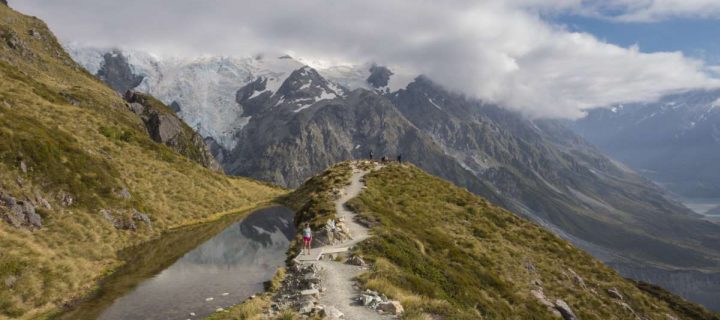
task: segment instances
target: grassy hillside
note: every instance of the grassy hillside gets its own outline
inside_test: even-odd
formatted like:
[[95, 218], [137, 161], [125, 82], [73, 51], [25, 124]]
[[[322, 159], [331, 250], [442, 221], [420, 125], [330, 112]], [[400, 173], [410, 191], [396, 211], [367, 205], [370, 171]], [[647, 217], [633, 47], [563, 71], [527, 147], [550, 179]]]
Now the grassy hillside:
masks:
[[[364, 286], [401, 301], [407, 310], [406, 319], [553, 319], [552, 311], [532, 294], [541, 290], [552, 304], [558, 299], [565, 301], [579, 319], [634, 319], [638, 316], [649, 319], [669, 319], [674, 316], [680, 319], [719, 319], [716, 315], [664, 291], [640, 288], [633, 282], [625, 279], [597, 260], [546, 230], [445, 181], [429, 175], [413, 166], [394, 164], [365, 176], [367, 189], [350, 202], [350, 206], [371, 224], [374, 237], [359, 245], [354, 252], [375, 263], [373, 268], [360, 279]], [[332, 189], [342, 185], [341, 178], [349, 175], [349, 166], [344, 163], [309, 181], [286, 199], [299, 210], [302, 221], [323, 222], [333, 198]], [[622, 299], [613, 296], [609, 290], [618, 291]]]
[[[117, 266], [119, 250], [155, 237], [167, 229], [211, 219], [219, 212], [235, 211], [255, 206], [280, 194], [282, 190], [242, 178], [230, 178], [208, 169], [149, 139], [140, 119], [130, 111], [121, 97], [78, 67], [64, 51], [42, 21], [25, 16], [0, 4], [0, 195], [31, 204], [42, 219], [41, 228], [26, 224], [17, 227], [10, 224], [11, 208], [7, 203], [0, 203], [0, 318], [32, 318], [76, 298], [93, 287], [95, 280]], [[146, 214], [150, 221], [144, 222], [139, 213]]]

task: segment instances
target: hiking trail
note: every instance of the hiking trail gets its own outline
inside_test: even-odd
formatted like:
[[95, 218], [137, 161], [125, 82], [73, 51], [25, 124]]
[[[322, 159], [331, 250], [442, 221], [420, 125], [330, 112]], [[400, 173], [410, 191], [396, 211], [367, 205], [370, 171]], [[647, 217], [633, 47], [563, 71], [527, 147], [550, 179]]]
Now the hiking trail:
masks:
[[[333, 306], [344, 314], [344, 319], [351, 320], [374, 319], [390, 319], [393, 317], [386, 315], [381, 315], [376, 311], [357, 303], [356, 298], [362, 293], [353, 287], [354, 279], [367, 269], [365, 268], [326, 259], [321, 259], [323, 255], [346, 252], [354, 245], [370, 237], [368, 229], [354, 220], [356, 214], [346, 208], [345, 204], [360, 193], [364, 186], [362, 179], [370, 170], [364, 171], [359, 169], [353, 164], [351, 183], [340, 190], [340, 197], [335, 202], [336, 218], [343, 218], [350, 231], [353, 239], [346, 241], [311, 249], [310, 255], [299, 255], [295, 260], [302, 264], [314, 264], [321, 270], [321, 280], [325, 290], [320, 296], [319, 303], [326, 306]], [[376, 164], [374, 171], [382, 167]]]

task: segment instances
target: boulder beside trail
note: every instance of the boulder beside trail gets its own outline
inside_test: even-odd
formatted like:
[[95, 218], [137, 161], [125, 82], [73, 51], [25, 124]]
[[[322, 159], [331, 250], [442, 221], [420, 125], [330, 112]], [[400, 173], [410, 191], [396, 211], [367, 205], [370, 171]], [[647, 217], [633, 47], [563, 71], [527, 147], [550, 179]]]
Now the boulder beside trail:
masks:
[[389, 314], [395, 315], [399, 315], [403, 313], [404, 309], [402, 305], [399, 301], [393, 300], [385, 302], [384, 302], [378, 305], [377, 309]]
[[348, 264], [349, 264], [357, 266], [366, 266], [366, 262], [359, 256], [354, 256], [347, 260]]

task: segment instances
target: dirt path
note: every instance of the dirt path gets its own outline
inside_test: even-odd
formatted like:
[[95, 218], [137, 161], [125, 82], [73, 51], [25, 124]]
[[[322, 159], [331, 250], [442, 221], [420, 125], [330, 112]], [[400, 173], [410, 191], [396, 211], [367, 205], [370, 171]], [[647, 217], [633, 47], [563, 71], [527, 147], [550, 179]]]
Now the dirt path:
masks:
[[320, 304], [327, 306], [333, 306], [342, 312], [346, 320], [383, 319], [390, 319], [390, 316], [382, 316], [375, 311], [358, 304], [353, 300], [361, 294], [353, 286], [353, 279], [365, 270], [363, 268], [325, 259], [319, 260], [322, 255], [349, 251], [350, 247], [370, 237], [368, 229], [354, 221], [355, 214], [345, 207], [345, 203], [356, 196], [361, 192], [364, 185], [361, 180], [368, 171], [363, 171], [353, 166], [353, 172], [350, 185], [342, 189], [340, 198], [335, 202], [337, 218], [343, 218], [351, 232], [353, 240], [343, 242], [312, 249], [310, 255], [300, 255], [295, 260], [301, 263], [312, 263], [320, 267], [322, 284], [325, 289], [319, 300]]

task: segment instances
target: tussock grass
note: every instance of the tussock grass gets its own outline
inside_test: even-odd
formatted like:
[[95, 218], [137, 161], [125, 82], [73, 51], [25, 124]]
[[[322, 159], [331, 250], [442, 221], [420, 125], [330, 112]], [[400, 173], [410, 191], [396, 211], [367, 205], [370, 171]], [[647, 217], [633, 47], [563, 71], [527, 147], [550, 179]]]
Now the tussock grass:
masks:
[[[682, 319], [715, 319], [709, 311], [704, 318], [697, 318], [698, 312], [687, 312], [688, 306], [676, 307], [672, 301], [637, 287], [594, 258], [544, 229], [450, 183], [429, 175], [410, 164], [390, 164], [385, 168], [365, 175], [367, 188], [347, 205], [375, 226], [370, 230], [375, 236], [357, 246], [354, 253], [373, 263], [372, 269], [358, 278], [364, 287], [381, 292], [402, 302], [406, 311], [402, 319], [553, 319], [551, 312], [531, 295], [530, 291], [539, 288], [533, 282], [540, 280], [545, 294], [552, 303], [557, 299], [565, 300], [580, 319], [633, 319], [633, 315], [620, 304], [625, 303], [639, 315], [651, 319], [667, 319], [670, 314]], [[311, 180], [286, 198], [305, 212], [297, 222], [322, 222], [334, 199], [331, 189], [342, 185], [333, 183], [334, 177], [348, 179], [351, 167], [344, 163]], [[613, 298], [606, 291], [616, 287], [624, 296], [623, 302]], [[584, 286], [574, 279], [573, 271], [583, 279]]]
[[[0, 318], [36, 318], [90, 291], [95, 285], [95, 281], [118, 267], [123, 262], [118, 251], [157, 237], [165, 230], [218, 218], [225, 214], [250, 208], [266, 202], [286, 191], [245, 178], [231, 178], [209, 170], [149, 138], [140, 119], [129, 111], [121, 97], [76, 65], [64, 51], [42, 21], [22, 15], [5, 6], [0, 6], [0, 190], [24, 201], [42, 198], [47, 199], [52, 208], [38, 210], [43, 218], [43, 228], [38, 230], [18, 229], [0, 220]], [[152, 227], [140, 223], [137, 231], [118, 231], [98, 212], [107, 208], [120, 217], [132, 209], [146, 213], [152, 221]], [[61, 195], [71, 194], [75, 202], [67, 208], [61, 204]], [[128, 200], [117, 195], [122, 188], [127, 188], [132, 195]], [[27, 165], [27, 174], [20, 170], [20, 161]], [[31, 36], [30, 30], [40, 34], [36, 37]]]
[[[447, 182], [429, 175], [411, 165], [392, 164], [382, 170], [368, 174], [365, 178], [368, 188], [350, 202], [352, 208], [368, 219], [379, 223], [373, 230], [376, 236], [361, 244], [356, 252], [374, 263], [373, 270], [360, 278], [364, 285], [401, 301], [408, 311], [406, 317], [415, 319], [429, 316], [456, 319], [552, 319], [550, 312], [529, 294], [534, 287], [532, 280], [542, 281], [545, 294], [552, 300], [561, 299], [567, 302], [580, 319], [629, 319], [633, 316], [607, 293], [607, 289], [618, 288], [625, 297], [625, 302], [639, 314], [654, 319], [666, 318], [668, 314], [675, 314], [685, 319], [697, 319], [695, 314], [684, 313], [676, 308], [671, 308], [664, 300], [637, 289], [634, 284], [582, 251], [540, 227]], [[584, 279], [585, 287], [576, 282], [572, 275], [573, 271]]]

